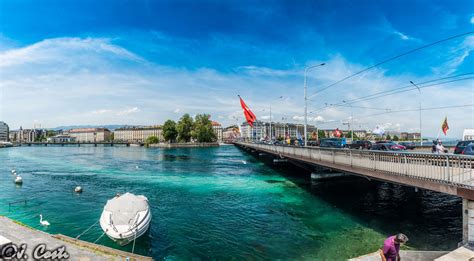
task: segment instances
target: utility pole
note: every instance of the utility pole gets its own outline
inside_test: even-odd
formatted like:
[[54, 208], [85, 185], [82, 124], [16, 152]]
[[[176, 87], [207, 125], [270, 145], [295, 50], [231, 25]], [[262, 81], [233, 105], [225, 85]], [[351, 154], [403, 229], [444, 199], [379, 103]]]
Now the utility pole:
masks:
[[305, 105], [304, 112], [304, 145], [306, 148], [307, 144], [307, 72], [311, 69], [317, 67], [326, 65], [324, 64], [326, 63], [322, 63], [320, 64], [306, 67], [304, 73], [304, 101]]
[[421, 89], [412, 81], [409, 82], [418, 89], [420, 95], [419, 100], [419, 119], [420, 137], [420, 146], [423, 146], [422, 129], [422, 106], [421, 108], [422, 102], [422, 96]]

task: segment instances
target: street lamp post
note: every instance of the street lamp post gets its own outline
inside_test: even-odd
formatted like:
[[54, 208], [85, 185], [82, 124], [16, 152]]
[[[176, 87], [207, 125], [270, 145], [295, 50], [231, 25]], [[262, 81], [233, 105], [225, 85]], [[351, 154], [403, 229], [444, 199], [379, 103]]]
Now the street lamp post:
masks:
[[422, 131], [422, 106], [421, 108], [422, 102], [422, 96], [421, 89], [412, 81], [409, 82], [418, 89], [420, 95], [419, 102], [419, 114], [420, 136], [420, 145], [423, 146]]
[[270, 130], [270, 140], [271, 142], [273, 137], [272, 135], [272, 102], [274, 101], [278, 99], [282, 99], [283, 97], [284, 96], [280, 96], [276, 98], [272, 100], [272, 101], [270, 104], [270, 126], [269, 124]]
[[349, 130], [351, 133], [351, 142], [353, 142], [353, 128], [352, 130], [353, 124], [353, 108], [351, 103], [347, 103], [347, 102], [343, 100], [343, 103], [349, 104], [349, 105], [351, 109], [351, 123], [349, 125]]
[[307, 146], [307, 72], [311, 69], [317, 67], [326, 65], [324, 64], [326, 63], [322, 63], [320, 64], [306, 67], [304, 73], [304, 101], [305, 105], [304, 120], [304, 146]]

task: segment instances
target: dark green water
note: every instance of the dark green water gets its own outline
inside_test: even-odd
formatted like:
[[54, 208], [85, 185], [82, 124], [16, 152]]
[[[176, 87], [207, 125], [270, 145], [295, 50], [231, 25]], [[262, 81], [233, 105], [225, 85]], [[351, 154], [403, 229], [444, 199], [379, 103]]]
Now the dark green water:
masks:
[[[149, 233], [137, 241], [136, 252], [159, 259], [186, 260], [191, 258], [206, 259], [302, 259], [341, 260], [375, 251], [387, 235], [402, 231], [410, 237], [409, 247], [417, 249], [452, 249], [461, 238], [461, 206], [457, 198], [426, 191], [415, 193], [413, 189], [355, 178], [322, 183], [311, 183], [306, 173], [298, 169], [275, 170], [232, 146], [224, 146], [217, 148], [187, 149], [151, 149], [127, 147], [24, 147], [0, 149], [0, 215], [4, 215], [38, 229], [51, 233], [60, 233], [75, 237], [98, 220], [105, 202], [117, 193], [131, 192], [147, 196], [152, 207], [153, 219]], [[93, 242], [103, 233], [97, 225], [81, 239]], [[14, 166], [25, 181], [21, 187], [14, 184], [10, 172]], [[39, 223], [40, 212], [51, 223], [51, 227], [42, 227]], [[118, 248], [120, 247], [104, 236], [98, 243]], [[85, 190], [80, 196], [71, 192], [76, 185], [81, 185]], [[27, 204], [7, 204], [27, 198]], [[130, 251], [131, 244], [123, 249]]]

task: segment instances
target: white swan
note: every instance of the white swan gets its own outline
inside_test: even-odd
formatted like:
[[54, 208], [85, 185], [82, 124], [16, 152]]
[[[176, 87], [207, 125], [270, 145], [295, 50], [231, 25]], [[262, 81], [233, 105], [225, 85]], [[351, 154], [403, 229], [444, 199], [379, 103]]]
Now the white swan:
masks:
[[43, 217], [41, 213], [40, 215], [40, 224], [44, 226], [48, 226], [51, 224], [47, 221], [42, 219], [44, 218]]
[[17, 175], [14, 181], [14, 183], [18, 184], [22, 184], [23, 182], [22, 177], [18, 175], [18, 177]]

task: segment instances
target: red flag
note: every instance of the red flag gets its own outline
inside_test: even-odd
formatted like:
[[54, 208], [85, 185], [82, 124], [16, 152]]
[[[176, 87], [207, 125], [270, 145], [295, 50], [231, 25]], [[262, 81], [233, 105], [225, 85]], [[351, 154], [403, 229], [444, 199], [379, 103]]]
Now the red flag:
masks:
[[441, 128], [445, 136], [447, 135], [447, 131], [449, 130], [449, 126], [447, 121], [447, 117], [446, 116], [442, 124]]
[[253, 123], [255, 122], [256, 118], [256, 116], [255, 115], [245, 103], [239, 95], [241, 106], [242, 108], [246, 119], [249, 125], [253, 127]]

